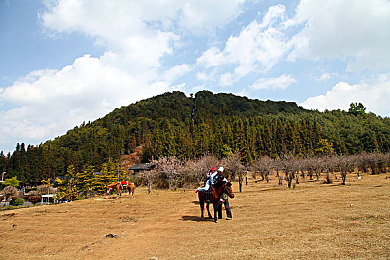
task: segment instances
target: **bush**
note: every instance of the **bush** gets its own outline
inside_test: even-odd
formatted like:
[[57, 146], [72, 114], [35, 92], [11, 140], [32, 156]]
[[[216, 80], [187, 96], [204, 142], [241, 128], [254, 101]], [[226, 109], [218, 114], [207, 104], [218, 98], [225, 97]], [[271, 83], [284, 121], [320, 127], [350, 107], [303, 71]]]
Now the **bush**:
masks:
[[18, 192], [16, 188], [12, 186], [8, 186], [4, 188], [1, 192], [1, 194], [5, 196], [6, 200], [9, 201], [12, 197], [16, 197], [18, 196]]
[[51, 194], [56, 193], [57, 189], [54, 188], [50, 186], [45, 185], [41, 185], [37, 187], [36, 191], [40, 194], [44, 195], [45, 194]]
[[26, 195], [30, 197], [31, 196], [38, 196], [39, 194], [39, 192], [35, 190], [31, 190], [33, 191], [29, 191]]
[[19, 198], [15, 198], [11, 200], [10, 203], [11, 206], [16, 206], [23, 205], [24, 203], [24, 199]]
[[31, 196], [27, 199], [32, 203], [34, 204], [40, 202], [41, 202], [41, 197], [39, 196]]

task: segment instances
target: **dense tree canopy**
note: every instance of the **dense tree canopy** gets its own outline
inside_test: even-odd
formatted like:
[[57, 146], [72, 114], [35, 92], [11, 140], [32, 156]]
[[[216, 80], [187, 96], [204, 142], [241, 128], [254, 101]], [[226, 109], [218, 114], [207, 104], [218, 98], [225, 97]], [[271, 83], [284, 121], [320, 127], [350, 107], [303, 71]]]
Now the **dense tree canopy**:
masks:
[[7, 172], [6, 179], [15, 176], [25, 184], [39, 184], [41, 180], [66, 175], [70, 166], [75, 167], [74, 172], [84, 172], [90, 175], [93, 167], [97, 171], [101, 171], [104, 164], [110, 161], [119, 162], [121, 154], [130, 154], [138, 146], [144, 146], [143, 161], [170, 156], [174, 156], [179, 159], [193, 159], [208, 154], [221, 158], [237, 151], [241, 154], [242, 163], [247, 164], [264, 155], [275, 158], [282, 154], [288, 154], [296, 156], [339, 154], [355, 154], [363, 151], [372, 152], [388, 152], [390, 148], [390, 119], [377, 116], [372, 113], [366, 113], [363, 104], [352, 104], [349, 112], [338, 110], [322, 112], [305, 110], [294, 103], [252, 100], [230, 94], [215, 94], [203, 90], [190, 97], [186, 97], [184, 93], [178, 92], [167, 93], [117, 109], [100, 119], [77, 126], [66, 134], [37, 146], [17, 144], [14, 152], [7, 155], [0, 154], [0, 170]]

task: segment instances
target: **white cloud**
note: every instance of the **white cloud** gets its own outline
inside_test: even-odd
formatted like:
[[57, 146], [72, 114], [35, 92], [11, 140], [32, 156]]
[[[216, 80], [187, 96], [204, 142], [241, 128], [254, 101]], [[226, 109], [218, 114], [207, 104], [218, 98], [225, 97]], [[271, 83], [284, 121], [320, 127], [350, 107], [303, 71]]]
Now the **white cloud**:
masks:
[[183, 65], [178, 65], [174, 66], [166, 71], [165, 70], [164, 76], [163, 76], [165, 80], [172, 81], [173, 81], [179, 78], [192, 70], [192, 66], [191, 66], [187, 64], [181, 64]]
[[220, 79], [219, 84], [222, 86], [232, 86], [234, 81], [233, 82], [232, 74], [230, 73], [225, 73], [220, 76]]
[[369, 81], [365, 81], [355, 85], [351, 85], [345, 82], [340, 82], [324, 95], [321, 95], [309, 98], [299, 105], [310, 109], [318, 109], [321, 111], [327, 109], [331, 110], [336, 109], [340, 109], [347, 110], [352, 102], [360, 102], [367, 107], [367, 111], [374, 111], [378, 114], [388, 116], [390, 116], [390, 110], [388, 106], [388, 103], [390, 99], [390, 75], [380, 75], [377, 79]]
[[283, 74], [281, 76], [274, 78], [262, 78], [258, 79], [255, 83], [250, 86], [250, 88], [258, 90], [261, 89], [270, 89], [274, 90], [279, 89], [285, 89], [290, 85], [296, 82], [296, 81], [291, 75]]
[[226, 82], [226, 76], [221, 77], [220, 83], [224, 84], [228, 83], [231, 84], [236, 81], [254, 71], [259, 70], [262, 72], [267, 72], [283, 57], [288, 50], [287, 39], [283, 30], [282, 22], [285, 20], [285, 14], [286, 10], [283, 5], [271, 6], [263, 19], [262, 23], [259, 23], [255, 20], [243, 29], [238, 36], [230, 36], [225, 45], [225, 47], [222, 51], [214, 46], [204, 52], [197, 60], [197, 65], [204, 68], [230, 66], [234, 66], [233, 75], [229, 76], [229, 82]]
[[318, 81], [326, 81], [330, 79], [331, 79], [331, 74], [329, 73], [323, 73], [317, 78], [315, 79]]
[[300, 25], [305, 24], [304, 29], [295, 36], [290, 44], [294, 47], [294, 51], [288, 56], [291, 61], [301, 57], [310, 59], [327, 58], [336, 58], [345, 57], [348, 64], [348, 69], [357, 71], [365, 69], [374, 69], [390, 66], [390, 35], [388, 31], [390, 27], [390, 2], [385, 0], [335, 0], [329, 1], [308, 0], [301, 1], [296, 10], [296, 14], [294, 18], [286, 22], [286, 26]]
[[207, 80], [207, 75], [205, 73], [199, 72], [197, 74], [197, 79], [201, 81], [203, 81]]
[[179, 25], [185, 29], [197, 33], [204, 33], [204, 31], [214, 31], [218, 27], [222, 25], [236, 17], [241, 13], [241, 6], [246, 0], [229, 0], [225, 1], [213, 0], [197, 0], [185, 1], [179, 0], [175, 2], [182, 4], [180, 13]]

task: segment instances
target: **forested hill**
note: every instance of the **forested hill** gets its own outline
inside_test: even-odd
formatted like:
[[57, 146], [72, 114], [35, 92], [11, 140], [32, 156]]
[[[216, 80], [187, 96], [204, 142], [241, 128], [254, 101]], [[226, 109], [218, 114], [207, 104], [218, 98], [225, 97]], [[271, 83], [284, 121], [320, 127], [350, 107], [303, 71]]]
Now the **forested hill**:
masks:
[[194, 97], [188, 97], [182, 92], [174, 91], [176, 92], [167, 93], [129, 105], [129, 106], [116, 109], [102, 119], [97, 120], [96, 124], [115, 123], [124, 124], [130, 120], [134, 120], [140, 117], [149, 118], [154, 120], [159, 118], [174, 119], [185, 122], [187, 119], [191, 119], [191, 114], [193, 110], [198, 118], [212, 118], [224, 116], [259, 116], [269, 114], [278, 114], [279, 112], [298, 113], [306, 111], [292, 102], [283, 102], [251, 100], [247, 98], [224, 93], [217, 94], [207, 91], [198, 92]]
[[322, 155], [331, 153], [344, 154], [352, 154], [364, 151], [375, 151], [388, 152], [390, 148], [390, 119], [379, 117], [371, 113], [366, 113], [362, 105], [352, 104], [349, 112], [337, 110], [321, 113], [317, 111], [309, 111], [297, 106], [295, 103], [252, 100], [230, 94], [214, 94], [208, 91], [201, 91], [190, 97], [180, 92], [167, 93], [117, 109], [100, 119], [74, 128], [63, 135], [36, 147], [19, 143], [12, 154], [5, 155], [1, 152], [0, 161], [2, 170], [7, 172], [7, 177], [14, 176], [26, 183], [37, 183], [46, 178], [65, 175], [68, 166], [73, 165], [76, 171], [81, 171], [88, 166], [94, 166], [97, 171], [107, 160], [118, 161], [121, 155], [131, 153], [138, 146], [144, 146], [143, 161], [164, 156], [174, 156], [184, 159], [196, 158], [206, 154], [212, 154], [221, 158], [234, 151], [240, 151], [243, 158], [243, 163], [248, 163], [262, 155], [276, 157], [282, 154], [303, 155]]

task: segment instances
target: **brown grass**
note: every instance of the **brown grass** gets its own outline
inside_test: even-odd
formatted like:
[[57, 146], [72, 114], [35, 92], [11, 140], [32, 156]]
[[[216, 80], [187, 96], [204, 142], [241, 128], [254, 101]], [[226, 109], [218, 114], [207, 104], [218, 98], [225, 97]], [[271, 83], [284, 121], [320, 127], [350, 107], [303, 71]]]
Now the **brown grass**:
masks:
[[[216, 224], [208, 220], [201, 220], [199, 206], [196, 202], [197, 197], [193, 190], [181, 191], [154, 191], [148, 195], [145, 188], [136, 188], [136, 199], [132, 200], [127, 196], [119, 200], [98, 198], [64, 204], [20, 209], [0, 212], [0, 259], [149, 259], [153, 257], [160, 259], [332, 259], [390, 259], [390, 179], [384, 178], [390, 174], [375, 175], [363, 175], [361, 181], [354, 175], [347, 176], [347, 185], [343, 186], [336, 180], [331, 184], [322, 184], [323, 180], [317, 181], [303, 181], [293, 189], [278, 186], [276, 177], [271, 178], [270, 183], [250, 181], [248, 186], [243, 185], [243, 193], [236, 192], [236, 198], [230, 201], [233, 214], [233, 221], [221, 220]], [[115, 238], [105, 237], [109, 234], [116, 234]], [[234, 183], [234, 191], [238, 191], [238, 184]]]

